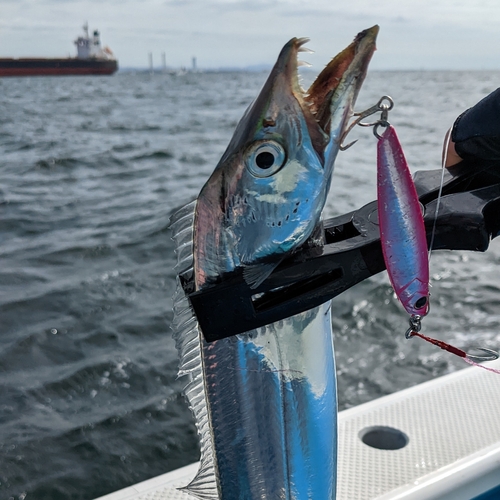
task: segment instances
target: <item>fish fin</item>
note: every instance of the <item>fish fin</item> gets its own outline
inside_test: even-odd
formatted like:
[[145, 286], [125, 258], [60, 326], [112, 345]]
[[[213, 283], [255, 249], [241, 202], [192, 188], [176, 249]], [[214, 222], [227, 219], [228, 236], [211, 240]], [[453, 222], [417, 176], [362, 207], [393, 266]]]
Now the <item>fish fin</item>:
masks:
[[206, 464], [202, 461], [199, 469], [194, 479], [186, 487], [177, 488], [182, 491], [184, 490], [191, 495], [201, 500], [219, 500], [219, 495], [215, 484], [213, 464]]
[[279, 261], [274, 263], [262, 263], [253, 265], [245, 266], [243, 269], [243, 277], [246, 283], [253, 289], [257, 288], [261, 283], [266, 280], [278, 265]]
[[[183, 290], [179, 277], [177, 277], [176, 290], [173, 299], [173, 307], [174, 315], [171, 326], [180, 361], [178, 376], [186, 376], [187, 380], [184, 390], [190, 408], [194, 416], [200, 442], [201, 454], [199, 471], [191, 483], [181, 489], [202, 500], [218, 500], [218, 495], [215, 471], [212, 437], [208, 415], [208, 408], [202, 368], [201, 347], [201, 334], [197, 319]], [[194, 217], [196, 205], [196, 200], [179, 209], [171, 218], [170, 226], [177, 256], [176, 272], [181, 273], [192, 271], [193, 265], [193, 239]]]
[[194, 213], [196, 206], [196, 200], [195, 200], [178, 209], [171, 215], [169, 225], [175, 245], [175, 252], [177, 256], [177, 263], [174, 269], [179, 273], [183, 272], [193, 265], [193, 235]]

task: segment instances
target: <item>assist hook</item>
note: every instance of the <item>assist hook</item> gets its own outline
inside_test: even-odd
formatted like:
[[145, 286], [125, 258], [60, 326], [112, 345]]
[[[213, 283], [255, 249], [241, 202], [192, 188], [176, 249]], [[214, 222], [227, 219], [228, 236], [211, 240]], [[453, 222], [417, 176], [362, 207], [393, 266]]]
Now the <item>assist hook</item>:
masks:
[[[487, 361], [492, 361], [499, 358], [499, 354], [492, 349], [481, 347], [475, 347], [473, 351], [478, 351], [482, 353], [482, 355], [476, 354], [471, 354], [448, 343], [438, 339], [432, 338], [420, 333], [421, 325], [421, 317], [415, 315], [410, 317], [409, 323], [410, 325], [404, 336], [408, 339], [416, 336], [446, 351], [463, 358], [471, 364], [475, 364]], [[488, 369], [495, 372], [499, 374], [498, 370], [492, 369]]]
[[[388, 117], [388, 112], [394, 107], [394, 100], [389, 96], [383, 95], [375, 105], [361, 112], [357, 112], [353, 114], [353, 117], [357, 117], [346, 129], [341, 136], [339, 149], [344, 152], [358, 141], [356, 140], [346, 145], [343, 145], [344, 140], [353, 128], [357, 125], [364, 127], [373, 127], [373, 133], [379, 140], [381, 137], [378, 133], [378, 127], [385, 127], [389, 126]], [[379, 120], [369, 123], [362, 122], [363, 119], [376, 113], [381, 111], [381, 116]]]

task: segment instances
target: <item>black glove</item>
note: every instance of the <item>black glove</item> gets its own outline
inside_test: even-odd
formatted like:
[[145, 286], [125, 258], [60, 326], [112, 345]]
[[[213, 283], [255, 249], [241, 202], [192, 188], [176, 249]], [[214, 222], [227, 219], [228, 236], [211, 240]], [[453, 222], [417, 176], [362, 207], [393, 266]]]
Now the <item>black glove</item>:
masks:
[[475, 105], [462, 113], [456, 120], [452, 129], [451, 138], [455, 145], [455, 150], [460, 157], [466, 160], [483, 160], [500, 161], [500, 88], [490, 94]]

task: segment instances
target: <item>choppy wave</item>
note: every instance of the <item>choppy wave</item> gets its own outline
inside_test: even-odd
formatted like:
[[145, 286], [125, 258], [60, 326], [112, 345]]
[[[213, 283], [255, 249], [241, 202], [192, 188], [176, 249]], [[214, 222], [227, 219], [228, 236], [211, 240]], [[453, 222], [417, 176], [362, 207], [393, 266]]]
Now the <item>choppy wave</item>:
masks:
[[[196, 432], [176, 378], [177, 356], [169, 329], [174, 287], [174, 249], [167, 229], [169, 213], [194, 198], [220, 158], [240, 117], [263, 83], [265, 74], [239, 73], [174, 75], [119, 74], [112, 78], [40, 78], [0, 80], [0, 166], [2, 177], [0, 196], [0, 498], [90, 499], [189, 463], [198, 458]], [[333, 302], [341, 409], [347, 408], [463, 367], [459, 360], [415, 340], [405, 341], [406, 319], [384, 275], [376, 276], [343, 294]], [[391, 115], [413, 169], [438, 168], [442, 138], [458, 113], [498, 86], [499, 73], [393, 72], [369, 74], [357, 108], [371, 107], [383, 94], [390, 94], [397, 104]], [[435, 252], [431, 261], [433, 280], [431, 313], [424, 321], [424, 331], [464, 347], [479, 344], [495, 348], [500, 344], [497, 271], [500, 260], [500, 247], [495, 241], [486, 254]], [[361, 140], [339, 157], [326, 210], [328, 215], [350, 211], [375, 198], [375, 139], [364, 129], [352, 133]]]

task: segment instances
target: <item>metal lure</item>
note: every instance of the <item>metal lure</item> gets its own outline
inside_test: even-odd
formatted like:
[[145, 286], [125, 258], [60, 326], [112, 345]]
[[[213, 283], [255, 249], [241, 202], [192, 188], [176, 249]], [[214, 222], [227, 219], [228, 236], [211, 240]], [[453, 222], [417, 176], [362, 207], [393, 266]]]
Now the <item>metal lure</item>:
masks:
[[420, 319], [429, 312], [429, 265], [426, 234], [421, 208], [411, 174], [395, 129], [389, 125], [379, 139], [377, 147], [377, 180], [378, 212], [382, 251], [391, 283], [399, 300], [414, 321], [419, 323]]
[[416, 336], [446, 351], [463, 358], [467, 363], [500, 374], [498, 369], [484, 366], [478, 363], [498, 359], [498, 353], [491, 349], [479, 347], [474, 348], [482, 354], [470, 354], [443, 341], [431, 338], [421, 333], [421, 318], [429, 312], [429, 262], [425, 227], [422, 212], [414, 184], [400, 143], [394, 128], [386, 122], [382, 121], [378, 124], [387, 127], [381, 137], [374, 131], [379, 140], [377, 147], [377, 174], [378, 212], [382, 251], [391, 283], [399, 300], [410, 315], [410, 327], [406, 332], [406, 339]]

